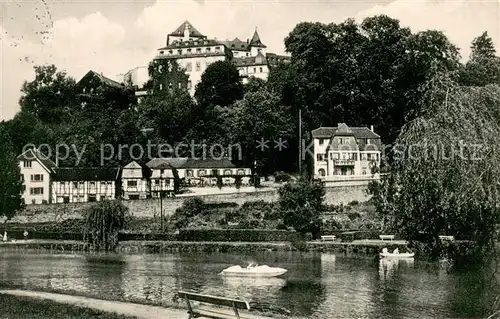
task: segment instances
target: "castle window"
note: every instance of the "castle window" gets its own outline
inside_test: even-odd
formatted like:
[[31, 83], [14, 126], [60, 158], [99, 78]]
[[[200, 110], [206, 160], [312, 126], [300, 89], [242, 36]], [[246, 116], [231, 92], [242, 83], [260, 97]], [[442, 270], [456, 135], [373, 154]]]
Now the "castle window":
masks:
[[261, 72], [263, 72], [263, 68], [261, 66], [259, 69], [259, 72], [263, 73]]
[[187, 72], [191, 72], [192, 70], [192, 63], [190, 62], [186, 64], [186, 70]]
[[201, 48], [197, 48], [196, 51], [196, 53], [201, 54]]
[[160, 55], [163, 55], [164, 53], [164, 51], [160, 51]]
[[173, 50], [169, 50], [168, 52], [170, 55], [173, 54]]
[[211, 52], [211, 48], [209, 47], [207, 47], [206, 50], [207, 53], [210, 53]]
[[191, 54], [191, 48], [188, 48], [187, 51], [188, 54]]
[[256, 68], [254, 66], [253, 71], [253, 73], [256, 73]]
[[200, 71], [201, 70], [201, 66], [200, 62], [196, 62], [196, 71]]
[[178, 54], [181, 55], [182, 55], [182, 50], [180, 50], [182, 49], [178, 50]]

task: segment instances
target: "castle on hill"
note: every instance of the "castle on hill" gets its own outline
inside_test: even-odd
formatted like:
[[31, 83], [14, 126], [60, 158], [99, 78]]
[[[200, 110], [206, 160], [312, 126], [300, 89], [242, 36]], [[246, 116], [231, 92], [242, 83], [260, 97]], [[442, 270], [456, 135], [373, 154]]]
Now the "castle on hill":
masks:
[[[166, 45], [158, 49], [154, 59], [175, 59], [180, 67], [184, 68], [189, 78], [187, 84], [187, 88], [192, 95], [194, 95], [196, 84], [201, 81], [201, 76], [208, 66], [213, 62], [226, 60], [231, 61], [235, 64], [244, 83], [251, 77], [267, 80], [270, 69], [278, 63], [288, 61], [289, 57], [267, 52], [267, 47], [262, 41], [256, 29], [253, 36], [245, 41], [236, 38], [232, 40], [220, 41], [215, 38], [210, 38], [203, 34], [188, 21], [184, 21], [177, 29], [167, 35]], [[119, 75], [119, 81], [141, 87], [149, 78], [147, 67], [137, 67], [124, 74]]]

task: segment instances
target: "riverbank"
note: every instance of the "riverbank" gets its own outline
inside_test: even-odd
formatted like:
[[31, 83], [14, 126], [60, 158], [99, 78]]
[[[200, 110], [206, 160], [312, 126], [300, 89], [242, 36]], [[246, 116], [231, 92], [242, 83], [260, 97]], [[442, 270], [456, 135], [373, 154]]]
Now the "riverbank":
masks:
[[[409, 247], [407, 241], [397, 240], [388, 241], [376, 240], [357, 240], [350, 242], [331, 241], [333, 242], [311, 241], [303, 243], [277, 242], [208, 242], [172, 241], [121, 241], [116, 251], [126, 253], [157, 253], [180, 252], [243, 252], [266, 251], [312, 251], [325, 252], [358, 253], [376, 256], [382, 248], [406, 250]], [[72, 252], [87, 251], [87, 244], [81, 241], [61, 240], [20, 240], [18, 241], [4, 242], [0, 243], [0, 248], [21, 249], [36, 249], [54, 251], [68, 251]]]
[[77, 302], [70, 304], [59, 301], [43, 295], [43, 293], [35, 297], [34, 295], [19, 293], [19, 291], [6, 291], [4, 290], [0, 292], [0, 304], [2, 311], [1, 318], [7, 318], [11, 319], [18, 318], [33, 318], [56, 319], [64, 318], [69, 319], [88, 319], [92, 318], [111, 319], [136, 319], [137, 317], [106, 311], [105, 309], [85, 308], [81, 306], [81, 303]]

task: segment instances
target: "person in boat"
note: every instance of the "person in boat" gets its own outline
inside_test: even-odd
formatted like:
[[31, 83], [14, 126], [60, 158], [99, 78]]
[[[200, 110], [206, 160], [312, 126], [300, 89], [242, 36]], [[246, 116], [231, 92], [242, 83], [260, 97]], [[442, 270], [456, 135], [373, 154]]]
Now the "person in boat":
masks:
[[393, 252], [393, 254], [399, 254], [399, 250], [397, 247]]

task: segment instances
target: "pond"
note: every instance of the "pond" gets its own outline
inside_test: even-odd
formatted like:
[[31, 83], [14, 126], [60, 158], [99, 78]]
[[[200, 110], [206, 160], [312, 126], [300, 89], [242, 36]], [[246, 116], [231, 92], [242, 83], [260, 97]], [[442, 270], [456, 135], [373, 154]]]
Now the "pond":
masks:
[[[348, 256], [339, 254], [282, 252], [257, 252], [252, 254], [204, 253], [146, 254], [135, 255], [111, 254], [103, 255], [50, 253], [34, 251], [16, 251], [0, 250], [0, 280], [32, 287], [72, 291], [97, 297], [105, 295], [121, 299], [159, 301], [171, 302], [177, 290], [187, 290], [214, 295], [244, 298], [259, 308], [288, 309], [295, 318], [445, 318], [484, 317], [488, 300], [495, 291], [487, 277], [479, 270], [449, 274], [438, 264], [416, 261], [380, 261], [372, 257], [358, 256]], [[233, 264], [245, 265], [252, 262], [289, 269], [284, 278], [251, 279], [223, 277], [217, 274], [223, 269]]]

